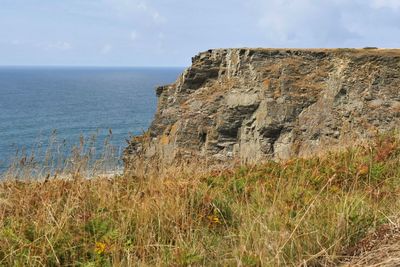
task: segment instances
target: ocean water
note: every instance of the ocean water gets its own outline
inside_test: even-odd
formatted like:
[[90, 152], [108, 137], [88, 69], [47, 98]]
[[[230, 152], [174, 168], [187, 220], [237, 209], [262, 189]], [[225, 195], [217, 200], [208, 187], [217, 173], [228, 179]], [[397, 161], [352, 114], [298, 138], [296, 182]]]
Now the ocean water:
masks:
[[45, 144], [53, 136], [70, 146], [80, 143], [81, 136], [87, 139], [91, 136], [96, 136], [96, 146], [100, 146], [110, 133], [110, 128], [112, 133], [111, 142], [120, 153], [126, 145], [126, 141], [130, 135], [138, 134], [147, 129], [155, 113], [157, 101], [155, 94], [155, 87], [175, 81], [184, 68], [88, 68], [46, 67], [0, 67], [0, 173], [6, 169], [18, 151], [25, 150], [29, 151], [41, 144]]

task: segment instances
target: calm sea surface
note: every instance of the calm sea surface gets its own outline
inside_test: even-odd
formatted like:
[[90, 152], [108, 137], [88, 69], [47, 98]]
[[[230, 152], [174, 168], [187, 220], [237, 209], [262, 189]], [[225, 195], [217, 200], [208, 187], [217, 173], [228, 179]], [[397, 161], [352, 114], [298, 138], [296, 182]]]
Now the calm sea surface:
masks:
[[122, 150], [130, 134], [137, 134], [147, 129], [155, 113], [156, 105], [155, 86], [174, 82], [183, 68], [50, 68], [0, 67], [0, 172], [5, 170], [16, 152], [24, 148], [29, 150], [41, 143], [45, 143], [56, 129], [56, 138], [71, 145], [78, 144], [81, 136], [87, 137], [97, 135], [97, 145], [101, 145], [112, 128], [112, 144]]

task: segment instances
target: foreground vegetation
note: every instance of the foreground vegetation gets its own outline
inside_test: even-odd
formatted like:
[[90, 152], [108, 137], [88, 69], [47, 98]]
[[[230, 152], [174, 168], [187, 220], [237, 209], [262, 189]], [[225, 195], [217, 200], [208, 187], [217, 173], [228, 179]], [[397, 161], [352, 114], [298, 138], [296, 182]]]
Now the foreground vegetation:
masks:
[[129, 266], [144, 265], [179, 266], [196, 265], [219, 266], [277, 266], [298, 265], [313, 266], [335, 264], [345, 256], [346, 251], [369, 232], [383, 224], [395, 221], [400, 216], [400, 140], [396, 137], [384, 137], [372, 144], [350, 149], [346, 151], [308, 159], [296, 159], [282, 163], [271, 162], [254, 166], [239, 166], [233, 169], [218, 170], [199, 174], [195, 168], [171, 171], [163, 176], [150, 175], [145, 177], [118, 176], [111, 178], [82, 179], [78, 174], [71, 179], [47, 179], [40, 181], [8, 179], [0, 184], [0, 266], [58, 266]]

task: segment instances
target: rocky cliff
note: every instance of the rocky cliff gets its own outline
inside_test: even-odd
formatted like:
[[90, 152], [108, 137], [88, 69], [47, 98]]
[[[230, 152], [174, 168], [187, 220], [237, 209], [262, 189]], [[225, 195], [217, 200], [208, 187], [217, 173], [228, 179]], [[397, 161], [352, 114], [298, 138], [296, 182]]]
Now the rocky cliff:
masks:
[[164, 165], [195, 158], [218, 162], [236, 159], [245, 162], [257, 162], [271, 159], [278, 160], [298, 156], [305, 156], [336, 147], [347, 146], [356, 141], [370, 138], [378, 133], [400, 129], [400, 50], [371, 49], [216, 49], [200, 53], [192, 59], [192, 66], [185, 70], [175, 83], [157, 88], [156, 92], [159, 99], [157, 112], [148, 132], [141, 136], [133, 138], [125, 152], [126, 167], [133, 168], [137, 163], [150, 162]]

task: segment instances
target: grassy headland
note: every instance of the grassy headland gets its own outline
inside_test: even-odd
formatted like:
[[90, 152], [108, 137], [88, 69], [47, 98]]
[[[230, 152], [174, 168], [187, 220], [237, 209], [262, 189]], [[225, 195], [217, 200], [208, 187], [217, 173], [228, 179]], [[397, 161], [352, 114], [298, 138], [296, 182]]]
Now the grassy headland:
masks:
[[341, 260], [345, 253], [369, 232], [377, 229], [380, 225], [395, 222], [400, 215], [400, 139], [396, 137], [383, 137], [373, 143], [349, 149], [345, 151], [307, 159], [295, 159], [280, 163], [271, 162], [252, 166], [239, 166], [235, 168], [196, 174], [196, 169], [176, 170], [162, 176], [150, 175], [143, 177], [119, 176], [107, 178], [85, 179], [76, 174], [73, 179], [47, 179], [42, 181], [8, 179], [0, 183], [0, 266], [112, 266], [180, 266], [195, 265], [218, 266], [275, 266], [300, 265], [313, 266], [334, 264]]

